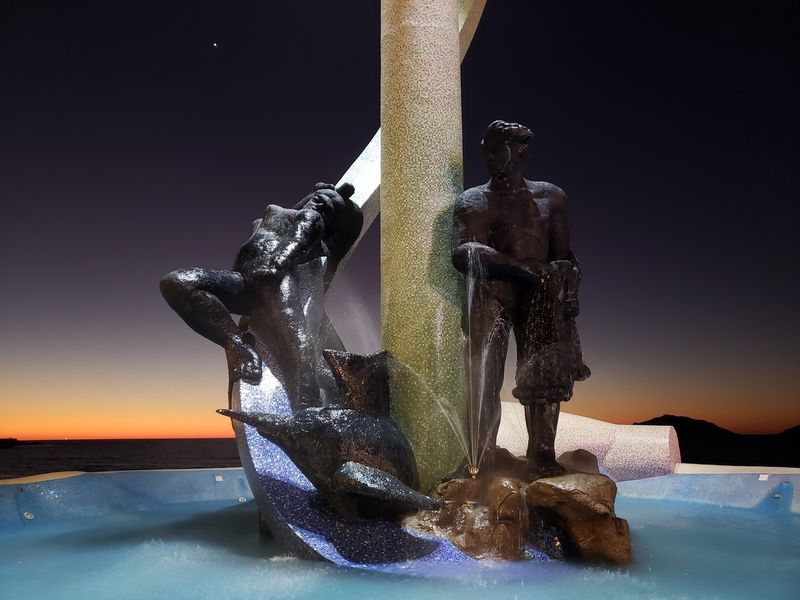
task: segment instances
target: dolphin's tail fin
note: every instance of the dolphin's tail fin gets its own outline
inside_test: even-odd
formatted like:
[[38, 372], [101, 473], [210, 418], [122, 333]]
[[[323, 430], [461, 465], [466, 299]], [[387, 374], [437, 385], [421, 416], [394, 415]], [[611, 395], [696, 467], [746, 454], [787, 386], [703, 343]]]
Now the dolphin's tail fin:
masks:
[[256, 428], [261, 435], [271, 440], [277, 441], [281, 441], [286, 434], [289, 433], [290, 416], [267, 413], [255, 412], [247, 412], [224, 409], [218, 409], [217, 412], [222, 415], [227, 416], [233, 419], [250, 425]]

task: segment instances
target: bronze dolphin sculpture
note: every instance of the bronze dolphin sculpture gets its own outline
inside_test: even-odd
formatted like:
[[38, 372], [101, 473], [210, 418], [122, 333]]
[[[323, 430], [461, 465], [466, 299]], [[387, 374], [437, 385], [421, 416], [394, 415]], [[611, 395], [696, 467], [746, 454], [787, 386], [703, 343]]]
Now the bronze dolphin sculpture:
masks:
[[219, 413], [255, 427], [259, 434], [270, 440], [282, 449], [336, 511], [341, 513], [369, 517], [398, 515], [413, 509], [431, 510], [440, 507], [437, 502], [417, 491], [419, 479], [412, 447], [389, 413], [386, 352], [363, 356], [326, 349], [323, 353], [344, 396], [341, 405], [306, 408], [292, 415], [253, 413], [220, 409]]

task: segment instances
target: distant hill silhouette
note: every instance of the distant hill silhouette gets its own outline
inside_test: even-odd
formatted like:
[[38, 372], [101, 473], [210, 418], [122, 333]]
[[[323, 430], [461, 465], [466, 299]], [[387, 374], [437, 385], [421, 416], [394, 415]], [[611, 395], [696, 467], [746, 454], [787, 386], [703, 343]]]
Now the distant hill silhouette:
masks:
[[786, 430], [778, 435], [785, 436], [792, 439], [796, 441], [800, 441], [800, 425], [797, 425]]
[[779, 434], [737, 434], [708, 421], [673, 415], [664, 415], [636, 424], [643, 425], [667, 425], [675, 428], [680, 444], [682, 462], [690, 463], [755, 466], [777, 466], [800, 467], [800, 425], [790, 428]]

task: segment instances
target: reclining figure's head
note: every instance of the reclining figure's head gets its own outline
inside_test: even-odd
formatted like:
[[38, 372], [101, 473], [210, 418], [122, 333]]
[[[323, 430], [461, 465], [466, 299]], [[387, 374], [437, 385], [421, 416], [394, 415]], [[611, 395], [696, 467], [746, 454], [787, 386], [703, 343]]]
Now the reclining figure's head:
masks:
[[324, 236], [336, 258], [340, 259], [358, 238], [363, 224], [363, 217], [360, 207], [353, 202], [351, 198], [355, 190], [351, 184], [344, 183], [337, 187], [331, 184], [321, 182], [314, 185], [314, 190], [299, 202], [294, 209], [310, 209], [319, 213], [323, 217], [325, 232]]

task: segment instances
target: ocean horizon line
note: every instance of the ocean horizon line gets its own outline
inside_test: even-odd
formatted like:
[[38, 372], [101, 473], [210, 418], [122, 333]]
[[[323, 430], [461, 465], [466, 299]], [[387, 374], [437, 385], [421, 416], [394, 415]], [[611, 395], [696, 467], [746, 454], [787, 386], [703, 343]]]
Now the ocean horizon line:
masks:
[[70, 437], [64, 438], [24, 438], [6, 437], [0, 439], [11, 440], [15, 440], [17, 444], [36, 443], [57, 443], [62, 444], [72, 442], [109, 442], [124, 441], [128, 442], [133, 441], [182, 441], [205, 440], [233, 440], [236, 438], [232, 435], [230, 436], [186, 436], [164, 437], [131, 437], [75, 438]]

